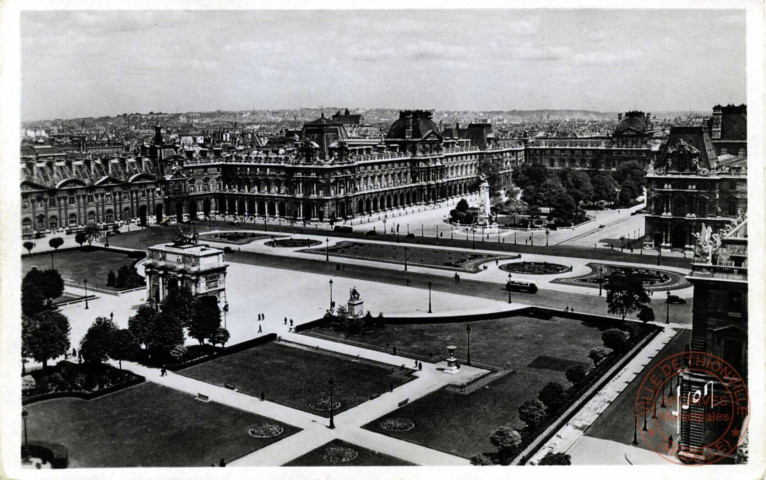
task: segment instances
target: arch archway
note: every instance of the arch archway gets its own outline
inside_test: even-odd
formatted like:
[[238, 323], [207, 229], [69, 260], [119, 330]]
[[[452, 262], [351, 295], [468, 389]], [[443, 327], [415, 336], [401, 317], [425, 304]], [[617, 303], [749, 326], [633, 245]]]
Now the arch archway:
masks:
[[357, 202], [357, 206], [356, 213], [358, 214], [362, 214], [364, 211], [364, 203], [362, 199], [359, 199]]
[[208, 197], [203, 200], [203, 215], [206, 217], [210, 217], [211, 211], [211, 201]]
[[674, 225], [671, 230], [671, 248], [684, 248], [686, 244], [686, 232], [685, 228], [681, 225]]
[[240, 199], [237, 203], [237, 216], [241, 216], [245, 215], [245, 203], [244, 199]]
[[[96, 219], [96, 217], [95, 212], [91, 211], [87, 213], [87, 222], [90, 223], [95, 223]], [[41, 230], [41, 227], [39, 223], [40, 222], [39, 218], [40, 218], [38, 215], [38, 223], [37, 228]]]
[[[78, 224], [77, 214], [73, 213], [69, 215], [68, 220], [68, 224], [70, 227], [75, 226]], [[125, 210], [128, 212], [128, 216], [126, 221], [129, 221], [129, 210], [127, 209]]]
[[[105, 216], [104, 221], [107, 223], [113, 223], [114, 221], [114, 215], [113, 210], [109, 209], [108, 208], [105, 212]], [[51, 217], [52, 219], [56, 217]]]
[[236, 201], [233, 199], [229, 199], [228, 206], [229, 206], [228, 210], [228, 214], [233, 215], [237, 214], [236, 213]]
[[265, 211], [266, 209], [264, 200], [259, 200], [257, 203], [257, 214], [260, 215], [265, 215]]
[[275, 216], [276, 212], [276, 207], [274, 201], [269, 201], [267, 207], [267, 214], [270, 216]]
[[247, 202], [247, 212], [249, 216], [254, 216], [256, 215], [256, 211], [255, 207], [256, 207], [254, 199], [249, 199]]
[[281, 217], [285, 217], [286, 215], [286, 207], [284, 202], [283, 201], [279, 201], [277, 205], [277, 211], [279, 216]]
[[[130, 222], [131, 216], [130, 211], [131, 210], [127, 207], [123, 209], [122, 216], [122, 220], [127, 223]], [[69, 218], [70, 218], [70, 225], [74, 225], [71, 222], [72, 216], [74, 216], [75, 224], [77, 223], [77, 217], [75, 214], [71, 214]]]
[[340, 201], [337, 206], [338, 212], [337, 216], [339, 217], [337, 218], [344, 219], [346, 216], [346, 205], [344, 201]]
[[155, 208], [155, 213], [156, 223], [159, 223], [158, 224], [163, 221], [163, 205], [161, 204], [157, 204]]
[[706, 217], [707, 215], [708, 207], [709, 203], [706, 197], [701, 197], [698, 201], [697, 216], [700, 217]]
[[673, 200], [673, 216], [677, 216], [684, 217], [687, 213], [687, 203], [685, 197], [678, 197]]
[[54, 215], [50, 217], [49, 222], [49, 228], [53, 230], [58, 229], [59, 225], [57, 216]]
[[663, 198], [658, 196], [657, 196], [653, 198], [653, 211], [655, 215], [660, 215], [662, 214], [664, 209], [664, 205]]
[[147, 206], [145, 205], [141, 205], [139, 209], [139, 214], [140, 224], [143, 228], [147, 226]]
[[372, 210], [371, 209], [371, 199], [367, 198], [365, 204], [366, 208], [365, 209], [365, 213], [370, 214]]
[[372, 211], [378, 211], [378, 198], [376, 197], [373, 198], [372, 207]]
[[191, 199], [188, 204], [188, 209], [190, 220], [196, 220], [197, 218], [197, 203], [195, 199]]
[[179, 202], [176, 203], [176, 221], [180, 224], [183, 220], [183, 203], [179, 201]]

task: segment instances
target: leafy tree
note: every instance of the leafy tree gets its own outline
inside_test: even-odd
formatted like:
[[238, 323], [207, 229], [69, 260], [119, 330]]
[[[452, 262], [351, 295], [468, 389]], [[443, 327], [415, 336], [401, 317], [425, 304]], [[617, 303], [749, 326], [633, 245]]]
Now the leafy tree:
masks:
[[487, 456], [483, 454], [477, 454], [470, 457], [470, 461], [472, 465], [479, 466], [487, 466], [493, 464], [492, 460]]
[[653, 309], [647, 305], [642, 305], [638, 314], [637, 318], [642, 321], [646, 324], [647, 323], [655, 320], [655, 314]]
[[614, 178], [618, 183], [623, 184], [626, 180], [630, 180], [641, 188], [646, 185], [646, 181], [645, 177], [646, 173], [644, 168], [637, 161], [631, 161], [629, 162], [621, 163], [613, 174]]
[[118, 328], [111, 319], [104, 317], [98, 317], [87, 331], [80, 344], [80, 355], [86, 362], [93, 363], [103, 363], [110, 355], [113, 337]]
[[158, 312], [151, 306], [147, 304], [143, 304], [139, 306], [135, 315], [129, 318], [128, 325], [128, 329], [134, 336], [138, 343], [145, 346], [149, 344], [152, 331], [154, 330], [155, 324], [158, 320]]
[[203, 344], [204, 340], [214, 335], [220, 326], [221, 322], [221, 316], [217, 297], [210, 295], [206, 295], [197, 297], [194, 302], [189, 331], [189, 335]]
[[139, 353], [140, 348], [134, 335], [127, 329], [123, 329], [119, 330], [116, 330], [112, 335], [109, 353], [109, 357], [119, 362], [119, 367], [121, 370], [121, 364], [122, 360], [129, 360], [135, 357]]
[[581, 364], [576, 364], [569, 367], [566, 371], [566, 377], [572, 384], [576, 386], [584, 382], [587, 376], [587, 371], [585, 367]]
[[559, 177], [564, 188], [578, 206], [582, 202], [588, 202], [592, 200], [594, 192], [590, 177], [585, 173], [579, 170], [565, 169], [560, 172]]
[[598, 201], [603, 201], [611, 204], [617, 199], [618, 185], [617, 183], [611, 175], [602, 171], [596, 171], [591, 174], [591, 184], [593, 188], [593, 200]]
[[[64, 241], [61, 237], [54, 237], [49, 240], [49, 246], [55, 250], [53, 251], [57, 251], [58, 248], [63, 245]], [[55, 268], [53, 266], [54, 259], [53, 252], [51, 252], [51, 268]]]
[[88, 223], [82, 230], [85, 236], [89, 246], [91, 245], [93, 241], [97, 240], [101, 235], [101, 231], [95, 223]]
[[518, 167], [514, 168], [513, 174], [514, 182], [517, 186], [523, 189], [526, 189], [531, 186], [538, 186], [543, 184], [550, 176], [549, 172], [546, 166], [542, 164], [535, 164], [525, 163]]
[[46, 309], [45, 302], [45, 298], [40, 290], [34, 287], [22, 288], [21, 302], [22, 306], [22, 313], [28, 316], [32, 316]]
[[627, 207], [632, 205], [636, 198], [640, 196], [643, 192], [641, 187], [632, 180], [629, 179], [624, 182], [621, 185], [617, 200], [619, 205]]
[[531, 185], [525, 188], [522, 195], [522, 199], [530, 205], [534, 205], [550, 207], [552, 206], [557, 195], [563, 192], [563, 187], [557, 177], [554, 176], [547, 179], [540, 185]]
[[644, 305], [651, 302], [640, 278], [631, 274], [613, 273], [609, 277], [604, 287], [607, 293], [606, 299], [608, 306], [608, 312], [614, 314], [619, 314], [624, 320], [628, 313], [638, 310]]
[[509, 426], [501, 426], [492, 433], [490, 437], [491, 442], [498, 450], [498, 457], [501, 459], [501, 463], [505, 463], [509, 461], [521, 443], [521, 435], [514, 429]]
[[81, 231], [76, 233], [75, 237], [75, 241], [79, 244], [80, 247], [82, 247], [84, 243], [88, 240], [88, 238], [84, 232]]
[[173, 348], [178, 345], [183, 345], [185, 340], [183, 326], [177, 316], [170, 314], [163, 309], [157, 317], [149, 337], [148, 348], [153, 351], [160, 354], [167, 354]]
[[230, 337], [229, 331], [222, 327], [219, 327], [214, 334], [209, 337], [210, 343], [214, 345], [219, 344], [223, 347], [225, 347], [225, 344], [229, 341]]
[[552, 207], [552, 214], [556, 217], [562, 218], [566, 223], [570, 223], [574, 220], [577, 208], [575, 201], [565, 190], [560, 190], [552, 194], [550, 201], [552, 203], [548, 204]]
[[602, 333], [602, 341], [605, 347], [609, 348], [616, 352], [621, 352], [625, 350], [627, 346], [627, 342], [628, 338], [625, 332], [618, 329], [613, 328], [606, 331]]
[[22, 328], [26, 330], [22, 332], [26, 352], [36, 361], [42, 362], [43, 368], [47, 368], [47, 361], [65, 354], [69, 350], [70, 344], [69, 338], [70, 327], [68, 318], [59, 312], [49, 311], [43, 311], [35, 315], [30, 319], [22, 323]]
[[107, 275], [107, 278], [106, 285], [112, 287], [116, 287], [116, 279], [114, 271], [110, 270]]
[[539, 465], [571, 465], [571, 456], [565, 453], [559, 453], [549, 452], [540, 460]]
[[31, 253], [31, 250], [35, 247], [35, 243], [30, 241], [27, 241], [23, 243], [24, 248], [28, 250], [28, 253]]
[[50, 302], [52, 299], [60, 297], [64, 291], [64, 283], [60, 273], [56, 270], [51, 269], [40, 272], [38, 280], [38, 287], [45, 298]]
[[190, 288], [186, 286], [177, 287], [171, 282], [166, 296], [162, 303], [161, 308], [164, 314], [170, 317], [174, 317], [184, 328], [189, 328], [193, 312], [194, 298]]
[[540, 400], [534, 399], [525, 401], [518, 409], [520, 419], [527, 424], [528, 428], [532, 430], [538, 427], [546, 418], [545, 406]]
[[465, 213], [468, 211], [469, 207], [467, 200], [463, 198], [457, 203], [456, 208], [457, 211]]
[[538, 397], [547, 408], [551, 411], [556, 411], [566, 402], [566, 395], [563, 386], [557, 382], [549, 382], [538, 392]]
[[598, 347], [591, 350], [588, 356], [593, 362], [596, 367], [604, 358], [606, 358], [610, 353], [605, 349], [601, 347]]

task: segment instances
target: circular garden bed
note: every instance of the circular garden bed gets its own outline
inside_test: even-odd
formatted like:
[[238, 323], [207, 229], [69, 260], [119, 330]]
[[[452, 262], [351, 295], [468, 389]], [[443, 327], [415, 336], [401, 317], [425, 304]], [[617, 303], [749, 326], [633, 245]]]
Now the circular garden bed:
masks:
[[500, 266], [500, 269], [507, 272], [514, 273], [532, 275], [548, 275], [559, 274], [571, 271], [571, 267], [559, 264], [546, 262], [529, 262], [523, 261], [521, 262], [507, 263]]
[[269, 423], [262, 423], [264, 424], [250, 426], [248, 430], [249, 435], [258, 438], [271, 438], [276, 437], [280, 435], [284, 432], [284, 428], [281, 425]]
[[[617, 274], [638, 277], [646, 290], [662, 290], [682, 288], [688, 286], [689, 284], [682, 274], [676, 272], [651, 268], [645, 268], [622, 265], [614, 265], [594, 263], [590, 263], [586, 265], [591, 269], [590, 273], [579, 277], [556, 279], [553, 283], [558, 283], [595, 288], [599, 288], [600, 284], [606, 285], [610, 275]], [[599, 268], [603, 268], [603, 274], [599, 273]]]
[[347, 447], [331, 447], [327, 448], [324, 454], [324, 459], [329, 463], [335, 464], [342, 463], [346, 463], [352, 461], [358, 457], [359, 453], [355, 450], [351, 448]]
[[288, 238], [284, 239], [273, 240], [266, 242], [265, 241], [265, 245], [270, 247], [285, 248], [303, 248], [317, 246], [322, 244], [322, 241], [307, 239], [302, 239]]
[[[313, 410], [322, 411], [327, 411], [331, 410], [330, 401], [326, 398], [315, 401], [311, 402], [309, 405]], [[341, 402], [337, 400], [334, 400], [332, 406], [332, 410], [338, 410], [341, 406]]]
[[414, 422], [410, 419], [398, 417], [390, 418], [381, 421], [379, 425], [381, 429], [392, 432], [402, 432], [412, 430], [415, 426]]

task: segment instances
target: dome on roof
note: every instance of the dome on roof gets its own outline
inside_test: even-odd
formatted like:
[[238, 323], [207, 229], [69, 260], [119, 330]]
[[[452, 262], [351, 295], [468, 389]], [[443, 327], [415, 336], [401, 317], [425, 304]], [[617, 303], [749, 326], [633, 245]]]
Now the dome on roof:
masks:
[[614, 132], [615, 134], [619, 134], [629, 130], [633, 130], [639, 132], [645, 132], [649, 130], [648, 119], [644, 112], [639, 112], [635, 111], [633, 112], [627, 112], [624, 117], [619, 122]]
[[[420, 139], [426, 137], [431, 131], [441, 138], [440, 129], [432, 119], [432, 112], [420, 110], [406, 110], [400, 112], [400, 117], [391, 126], [388, 133], [387, 138], [392, 139], [403, 139], [407, 138]], [[411, 134], [409, 131], [411, 127]]]

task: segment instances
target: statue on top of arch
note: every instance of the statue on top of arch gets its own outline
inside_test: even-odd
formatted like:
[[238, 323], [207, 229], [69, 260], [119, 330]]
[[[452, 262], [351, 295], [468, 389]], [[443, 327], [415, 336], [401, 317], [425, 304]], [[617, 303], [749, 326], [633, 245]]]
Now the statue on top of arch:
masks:
[[174, 240], [174, 245], [197, 244], [198, 242], [199, 237], [197, 232], [185, 232], [181, 225], [177, 225], [177, 234]]

